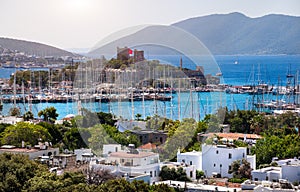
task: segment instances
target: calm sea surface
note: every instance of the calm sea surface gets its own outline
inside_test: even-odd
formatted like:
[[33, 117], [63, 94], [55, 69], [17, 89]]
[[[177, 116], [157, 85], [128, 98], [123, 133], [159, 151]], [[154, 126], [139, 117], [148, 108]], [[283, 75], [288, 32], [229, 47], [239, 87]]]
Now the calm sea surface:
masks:
[[[128, 102], [96, 103], [82, 103], [82, 107], [86, 108], [92, 111], [97, 111], [111, 112], [126, 119], [130, 119], [139, 113], [144, 117], [156, 114], [170, 118], [175, 119], [192, 117], [196, 119], [202, 119], [207, 114], [215, 112], [221, 106], [226, 106], [230, 109], [251, 109], [253, 96], [245, 94], [228, 94], [219, 92], [193, 93], [186, 92], [180, 94], [180, 101], [178, 93], [173, 95], [172, 101], [168, 102], [155, 101], [135, 102], [134, 103]], [[279, 85], [283, 87], [286, 83], [286, 77], [287, 73], [296, 74], [298, 70], [300, 75], [300, 55], [290, 56], [281, 55], [279, 56], [215, 56], [216, 66], [205, 66], [205, 73], [215, 73], [217, 66], [223, 75], [222, 83], [234, 85], [241, 85], [259, 83], [267, 83], [275, 86]], [[32, 111], [36, 117], [39, 110], [43, 109], [48, 106], [54, 106], [58, 111], [60, 119], [69, 114], [76, 114], [78, 111], [77, 103], [42, 103], [32, 105]], [[174, 56], [160, 56], [160, 60], [179, 66], [179, 58]], [[15, 69], [7, 68], [0, 68], [0, 78], [9, 78], [10, 74], [15, 72]], [[189, 68], [194, 68], [194, 63], [187, 59], [183, 58], [184, 67]], [[4, 104], [3, 114], [6, 115], [14, 104]], [[29, 109], [28, 104], [18, 104], [18, 106], [23, 112]], [[265, 100], [272, 100], [274, 97], [266, 95]]]

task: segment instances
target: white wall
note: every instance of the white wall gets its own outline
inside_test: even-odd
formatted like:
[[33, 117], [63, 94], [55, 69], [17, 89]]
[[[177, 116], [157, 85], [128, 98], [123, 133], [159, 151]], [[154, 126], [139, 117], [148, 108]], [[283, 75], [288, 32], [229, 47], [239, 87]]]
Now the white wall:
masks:
[[263, 172], [259, 170], [256, 170], [251, 172], [252, 178], [252, 180], [257, 181], [259, 181], [266, 180], [267, 176], [267, 173], [265, 172]]
[[76, 153], [76, 161], [83, 161], [83, 159], [82, 154], [87, 153], [92, 153], [91, 149], [75, 149], [74, 152], [75, 155]]
[[121, 145], [119, 144], [104, 144], [103, 147], [103, 155], [106, 156], [110, 153], [115, 152], [121, 151]]
[[[59, 153], [59, 148], [49, 148], [45, 150], [39, 150], [35, 152], [27, 153], [28, 154], [30, 159], [35, 159], [39, 157], [40, 156], [48, 156], [49, 151], [51, 154], [52, 152], [52, 155], [56, 154], [57, 156]], [[26, 156], [26, 153], [22, 153], [25, 154]]]
[[[196, 180], [196, 170], [197, 170], [195, 166], [196, 165], [190, 165], [192, 166], [183, 167], [184, 171], [185, 170], [187, 177], [191, 179], [192, 180]], [[192, 176], [191, 174], [192, 172]]]
[[127, 162], [128, 166], [143, 166], [152, 164], [159, 163], [159, 155], [154, 153], [153, 154], [153, 155], [145, 157], [140, 157], [139, 158], [137, 154], [136, 156], [138, 157], [133, 157], [128, 158], [118, 156], [118, 157], [113, 156], [109, 156], [107, 160], [109, 161], [107, 162], [116, 162], [121, 165], [125, 167]]
[[213, 176], [213, 173], [221, 173], [222, 178], [223, 177], [233, 177], [231, 176], [233, 175], [228, 173], [229, 167], [232, 163], [233, 161], [237, 160], [241, 160], [244, 158], [246, 158], [247, 150], [245, 147], [233, 148], [229, 148], [224, 145], [209, 145], [203, 144], [202, 147], [202, 168], [206, 176], [210, 177]]
[[291, 182], [300, 181], [300, 165], [297, 166], [293, 165], [282, 165], [282, 179], [285, 179]]
[[177, 154], [177, 161], [178, 163], [182, 163], [185, 162], [185, 164], [190, 165], [195, 165], [195, 168], [198, 170], [202, 170], [202, 154], [203, 153], [194, 151], [192, 152], [180, 153], [179, 151]]
[[153, 164], [142, 166], [131, 167], [123, 166], [119, 166], [119, 170], [123, 172], [132, 173], [139, 173], [146, 174], [150, 175], [150, 183], [151, 185], [154, 181], [155, 182], [159, 181], [160, 165], [159, 163], [155, 163], [157, 164]]
[[279, 181], [277, 180], [281, 179], [281, 168], [279, 167], [269, 167], [261, 169], [257, 170], [253, 170], [251, 173], [252, 177], [252, 180], [257, 181], [265, 181], [263, 180], [272, 181]]
[[246, 159], [250, 164], [251, 168], [254, 170], [256, 170], [256, 155], [247, 155]]

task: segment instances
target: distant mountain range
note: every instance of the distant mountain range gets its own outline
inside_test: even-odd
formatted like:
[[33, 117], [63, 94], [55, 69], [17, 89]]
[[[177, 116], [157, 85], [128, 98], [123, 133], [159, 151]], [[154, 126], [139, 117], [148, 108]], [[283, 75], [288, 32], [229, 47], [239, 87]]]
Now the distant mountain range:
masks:
[[[207, 47], [209, 51], [215, 55], [231, 55], [246, 54], [250, 55], [285, 54], [300, 54], [300, 17], [273, 14], [255, 18], [250, 18], [240, 13], [231, 13], [229, 14], [217, 14], [200, 17], [192, 18], [175, 23], [171, 25], [177, 27], [186, 31], [193, 35], [201, 41]], [[167, 36], [156, 31], [155, 26], [150, 26], [137, 31], [129, 35], [113, 41], [88, 53], [89, 56], [100, 57], [102, 53], [108, 50], [116, 55], [116, 47], [130, 45], [140, 42], [146, 37], [149, 39], [166, 40], [173, 35]], [[4, 38], [0, 38], [0, 47], [6, 48], [12, 50], [17, 50], [30, 55], [45, 56], [75, 56], [70, 52], [40, 43]], [[154, 54], [165, 54], [174, 53], [174, 50], [167, 50], [160, 47], [154, 47], [150, 45], [144, 45], [147, 52]], [[177, 44], [184, 44], [179, 36]], [[143, 50], [143, 45], [138, 48]], [[174, 33], [172, 38], [174, 39]], [[186, 47], [186, 45], [181, 45]]]
[[188, 19], [174, 24], [173, 25], [183, 29], [194, 35], [204, 43], [212, 53], [217, 54], [300, 54], [300, 17], [281, 15], [276, 15], [272, 14], [257, 18], [251, 18], [239, 13], [233, 13], [229, 14], [218, 14]]
[[74, 54], [70, 52], [51, 46], [39, 43], [21, 40], [12, 39], [8, 38], [0, 38], [0, 47], [8, 49], [13, 51], [17, 50], [17, 51], [26, 53], [27, 55], [44, 56], [52, 56], [56, 57], [69, 56], [74, 56]]
[[[240, 13], [232, 13], [228, 14], [216, 14], [207, 16], [191, 18], [171, 25], [182, 29], [190, 33], [196, 37], [215, 55], [224, 55], [247, 54], [252, 55], [275, 54], [300, 54], [300, 17], [281, 15], [276, 15], [272, 14], [257, 18], [250, 18]], [[155, 33], [154, 27], [150, 26], [132, 34], [114, 41], [104, 46], [90, 52], [90, 55], [95, 56], [108, 49], [114, 48], [128, 44], [134, 44], [141, 41], [141, 38], [155, 38], [159, 39], [161, 34]], [[166, 54], [168, 51], [156, 51], [153, 47], [149, 49], [153, 52]]]

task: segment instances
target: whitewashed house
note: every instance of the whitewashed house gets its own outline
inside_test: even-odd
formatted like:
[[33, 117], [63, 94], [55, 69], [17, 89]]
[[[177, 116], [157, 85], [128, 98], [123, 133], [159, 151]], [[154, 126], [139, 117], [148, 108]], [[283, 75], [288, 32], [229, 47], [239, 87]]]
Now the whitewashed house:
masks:
[[245, 159], [249, 162], [252, 169], [255, 169], [256, 165], [256, 156], [247, 155], [247, 147], [235, 147], [228, 145], [212, 145], [202, 144], [202, 152], [177, 153], [177, 162], [184, 162], [187, 164], [191, 163], [195, 165], [197, 169], [203, 171], [207, 177], [211, 177], [218, 174], [221, 174], [221, 177], [232, 177], [232, 174], [227, 173], [231, 169], [231, 165], [233, 161]]
[[300, 182], [300, 156], [297, 160], [297, 158], [291, 159], [280, 160], [276, 161], [279, 166], [281, 166], [282, 170], [282, 179], [288, 180], [290, 182], [296, 182], [296, 181]]
[[268, 181], [275, 182], [282, 178], [282, 171], [281, 167], [268, 167], [260, 169], [251, 171], [252, 179], [252, 180], [257, 181]]
[[186, 174], [188, 178], [192, 180], [196, 180], [196, 170], [197, 170], [195, 165], [189, 165], [184, 163], [174, 162], [165, 162], [161, 163], [161, 170], [162, 168], [162, 167], [166, 166], [171, 169], [174, 168], [177, 170], [178, 168], [182, 168], [183, 170]]
[[92, 157], [93, 155], [92, 151], [91, 149], [87, 149], [81, 148], [83, 149], [76, 149], [75, 148], [74, 153], [76, 156], [76, 161], [87, 161], [86, 155], [87, 156], [88, 156]]
[[198, 170], [202, 170], [202, 153], [197, 151], [188, 152], [184, 153], [180, 153], [180, 150], [178, 150], [177, 155], [177, 162], [179, 163], [183, 163], [187, 165], [194, 165], [197, 171]]
[[227, 173], [231, 168], [231, 163], [232, 165], [233, 161], [245, 159], [249, 162], [252, 169], [255, 169], [256, 165], [256, 159], [255, 155], [253, 156], [247, 155], [247, 148], [245, 147], [235, 147], [228, 145], [209, 145], [203, 144], [202, 147], [202, 170], [204, 171], [205, 175], [210, 177], [217, 173], [221, 174], [222, 177], [232, 177], [232, 174]]
[[130, 175], [133, 173], [140, 173], [150, 175], [150, 182], [151, 184], [159, 180], [160, 163], [159, 158], [159, 154], [151, 152], [141, 152], [134, 148], [134, 146], [130, 146], [128, 151], [122, 151], [112, 152], [108, 154], [107, 161], [108, 162], [115, 164], [118, 166], [118, 170], [122, 172], [128, 173]]
[[290, 159], [278, 160], [272, 161], [277, 163], [279, 167], [271, 167], [263, 168], [258, 170], [254, 170], [251, 172], [252, 178], [252, 180], [257, 181], [265, 181], [263, 180], [275, 182], [281, 179], [282, 179], [286, 180], [290, 182], [300, 182], [300, 159], [294, 158], [295, 159]]

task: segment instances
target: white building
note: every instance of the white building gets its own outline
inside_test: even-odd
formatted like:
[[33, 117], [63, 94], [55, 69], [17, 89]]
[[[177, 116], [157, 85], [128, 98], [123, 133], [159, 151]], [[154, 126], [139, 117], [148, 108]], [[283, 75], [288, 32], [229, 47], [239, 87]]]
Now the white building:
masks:
[[233, 161], [245, 159], [250, 163], [252, 169], [255, 169], [256, 163], [255, 164], [256, 159], [255, 156], [247, 156], [247, 148], [245, 147], [233, 147], [225, 145], [209, 145], [203, 144], [202, 147], [202, 170], [204, 171], [205, 175], [209, 177], [214, 175], [217, 173], [221, 174], [222, 177], [232, 177], [232, 174], [227, 173], [231, 169], [231, 165]]
[[161, 164], [161, 168], [159, 169], [162, 169], [162, 167], [167, 166], [167, 167], [173, 169], [171, 168], [175, 168], [177, 170], [178, 168], [182, 168], [185, 173], [186, 173], [187, 177], [191, 179], [192, 180], [196, 180], [196, 170], [198, 170], [195, 165], [189, 165], [184, 163], [174, 162], [165, 162]]
[[11, 116], [3, 117], [5, 116], [0, 116], [0, 123], [10, 124], [14, 124], [14, 125], [19, 122], [23, 122], [24, 121], [23, 118], [20, 118], [15, 116]]
[[76, 156], [76, 161], [85, 161], [88, 159], [84, 158], [88, 155], [92, 157], [93, 156], [92, 151], [91, 149], [76, 149], [75, 148], [74, 153]]
[[200, 152], [195, 151], [183, 153], [180, 153], [180, 151], [178, 151], [177, 156], [177, 162], [179, 163], [183, 163], [187, 165], [195, 165], [196, 170], [202, 170], [202, 153]]
[[126, 152], [127, 151], [122, 151], [114, 152], [110, 153], [107, 158], [107, 161], [113, 163], [117, 165], [119, 170], [122, 172], [129, 173], [127, 174], [131, 175], [131, 173], [141, 173], [150, 175], [150, 184], [159, 180], [159, 174], [160, 166], [159, 155], [155, 153], [151, 152], [139, 152], [139, 151], [135, 149], [131, 149], [130, 151]]
[[103, 153], [102, 153], [104, 157], [109, 156], [107, 155], [113, 152], [117, 152], [122, 150], [121, 147], [121, 145], [119, 144], [104, 144], [103, 147]]
[[279, 166], [281, 166], [282, 170], [282, 179], [288, 180], [289, 182], [293, 182], [297, 181], [300, 182], [300, 159], [294, 158], [295, 159], [290, 159], [280, 160], [276, 161]]
[[256, 156], [247, 156], [247, 147], [232, 147], [225, 145], [212, 145], [202, 144], [202, 152], [177, 153], [177, 161], [181, 163], [181, 162], [185, 162], [187, 164], [191, 163], [195, 165], [198, 170], [203, 170], [205, 174], [208, 178], [217, 174], [221, 174], [222, 177], [232, 177], [232, 174], [227, 173], [231, 169], [231, 165], [233, 161], [245, 159], [250, 163], [252, 169], [255, 169], [256, 165]]
[[265, 167], [267, 168], [257, 169], [259, 170], [254, 170], [251, 172], [252, 178], [252, 180], [257, 181], [270, 181], [275, 182], [282, 178], [282, 171], [281, 167]]
[[253, 170], [251, 173], [252, 175], [252, 179], [255, 181], [264, 181], [262, 180], [271, 181], [278, 181], [279, 179], [283, 179], [288, 181], [291, 182], [296, 182], [296, 181], [300, 182], [300, 160], [296, 158], [292, 159], [288, 159], [272, 161], [277, 163], [279, 167], [269, 167], [257, 170]]
[[58, 155], [59, 153], [59, 148], [44, 147], [44, 145], [41, 147], [38, 145], [33, 148], [34, 147], [28, 147], [18, 148], [14, 146], [10, 145], [5, 145], [0, 147], [0, 154], [5, 153], [21, 154], [26, 155], [30, 158], [28, 159], [36, 159], [43, 156], [47, 156]]
[[262, 181], [261, 184], [260, 184], [255, 187], [254, 186], [253, 192], [285, 192], [300, 191], [296, 188], [290, 183], [285, 180], [279, 180], [279, 182]]

